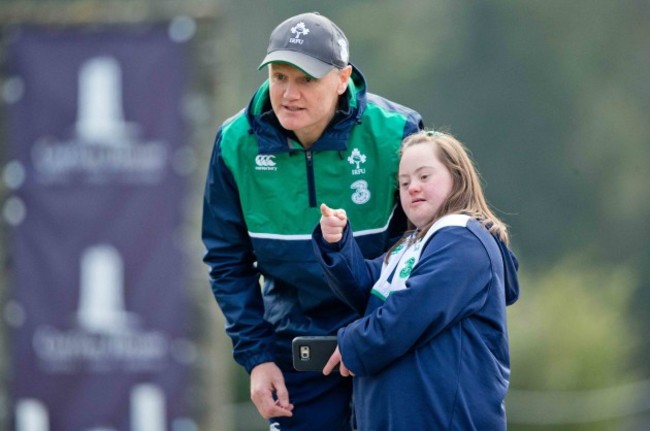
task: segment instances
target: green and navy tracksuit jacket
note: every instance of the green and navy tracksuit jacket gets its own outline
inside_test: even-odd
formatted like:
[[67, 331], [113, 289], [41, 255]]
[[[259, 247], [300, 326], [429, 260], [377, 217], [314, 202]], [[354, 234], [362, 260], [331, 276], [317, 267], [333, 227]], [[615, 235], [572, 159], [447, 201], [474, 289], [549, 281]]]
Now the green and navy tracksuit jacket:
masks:
[[400, 143], [405, 136], [422, 129], [422, 120], [417, 112], [366, 91], [365, 81], [359, 70], [354, 68], [348, 90], [341, 99], [335, 117], [318, 140], [306, 150], [296, 140], [294, 135], [281, 127], [271, 108], [266, 81], [256, 92], [247, 108], [225, 122], [218, 130], [210, 162], [205, 191], [202, 230], [202, 238], [207, 251], [203, 261], [209, 266], [212, 291], [226, 319], [226, 330], [233, 342], [235, 360], [249, 372], [259, 363], [273, 361], [286, 371], [291, 369], [291, 339], [299, 335], [333, 335], [341, 327], [352, 321], [357, 315], [330, 291], [311, 246], [311, 233], [320, 218], [320, 202], [334, 208], [344, 208], [355, 230], [354, 234], [365, 256], [371, 258], [381, 255], [401, 234], [405, 226], [405, 218], [398, 204], [396, 182]]

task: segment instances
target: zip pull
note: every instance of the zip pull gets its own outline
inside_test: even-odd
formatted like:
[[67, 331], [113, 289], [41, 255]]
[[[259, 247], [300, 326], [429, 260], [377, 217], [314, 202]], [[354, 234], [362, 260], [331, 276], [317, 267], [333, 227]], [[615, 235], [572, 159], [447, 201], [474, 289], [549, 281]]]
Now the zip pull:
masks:
[[307, 149], [305, 152], [306, 163], [307, 177], [307, 181], [309, 200], [309, 207], [316, 207], [316, 200], [315, 179], [313, 165], [313, 153], [311, 149]]

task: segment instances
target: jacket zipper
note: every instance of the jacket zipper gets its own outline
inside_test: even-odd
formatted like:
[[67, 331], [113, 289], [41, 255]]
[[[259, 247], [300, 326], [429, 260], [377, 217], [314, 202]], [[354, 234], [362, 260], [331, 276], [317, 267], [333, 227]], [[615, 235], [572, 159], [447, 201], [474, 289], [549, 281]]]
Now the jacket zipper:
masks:
[[316, 207], [316, 198], [315, 183], [313, 165], [313, 152], [309, 149], [305, 151], [306, 164], [307, 174], [308, 187], [309, 199], [309, 207]]

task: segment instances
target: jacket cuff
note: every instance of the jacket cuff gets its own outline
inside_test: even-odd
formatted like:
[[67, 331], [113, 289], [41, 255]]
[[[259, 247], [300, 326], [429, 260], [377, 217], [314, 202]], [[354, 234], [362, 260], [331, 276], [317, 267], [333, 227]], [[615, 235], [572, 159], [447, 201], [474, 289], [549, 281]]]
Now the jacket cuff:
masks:
[[349, 220], [345, 227], [343, 232], [342, 239], [335, 243], [330, 243], [325, 240], [321, 229], [320, 224], [317, 224], [312, 234], [312, 239], [318, 244], [319, 248], [327, 252], [332, 251], [340, 251], [345, 240], [346, 235], [350, 227]]
[[268, 362], [276, 362], [275, 354], [271, 352], [262, 352], [262, 353], [251, 355], [246, 359], [239, 363], [245, 368], [245, 369], [248, 374], [250, 374], [253, 368], [260, 364]]

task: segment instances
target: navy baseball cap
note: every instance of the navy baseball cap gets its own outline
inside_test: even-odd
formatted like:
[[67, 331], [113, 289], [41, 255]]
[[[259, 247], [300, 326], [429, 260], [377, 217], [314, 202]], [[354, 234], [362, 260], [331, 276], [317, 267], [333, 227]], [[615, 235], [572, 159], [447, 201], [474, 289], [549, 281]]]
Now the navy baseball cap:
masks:
[[297, 15], [286, 20], [277, 26], [271, 34], [266, 56], [258, 68], [258, 70], [270, 63], [286, 63], [299, 69], [314, 78], [321, 78], [334, 68], [343, 68], [349, 64], [349, 44], [345, 35], [339, 27], [330, 20], [316, 12]]

